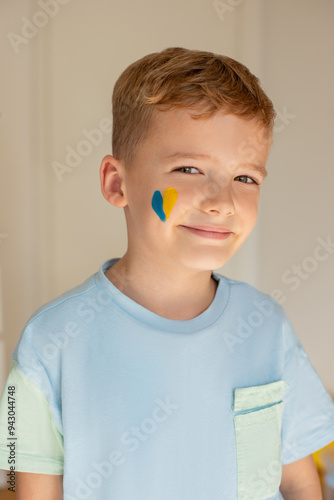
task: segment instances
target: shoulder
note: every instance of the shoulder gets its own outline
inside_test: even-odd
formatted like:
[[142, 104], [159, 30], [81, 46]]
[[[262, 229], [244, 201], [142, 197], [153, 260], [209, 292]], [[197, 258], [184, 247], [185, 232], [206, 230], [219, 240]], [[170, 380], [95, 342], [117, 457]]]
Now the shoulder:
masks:
[[78, 306], [91, 296], [97, 293], [95, 279], [95, 275], [92, 275], [82, 283], [68, 290], [43, 304], [37, 309], [35, 310], [26, 323], [26, 327], [32, 325], [36, 325], [41, 321], [45, 321], [54, 319], [70, 311], [75, 311]]
[[254, 286], [246, 282], [242, 281], [233, 280], [215, 272], [214, 276], [221, 280], [229, 289], [229, 308], [232, 309], [235, 314], [247, 315], [260, 316], [262, 315], [273, 322], [283, 323], [286, 317], [284, 309], [279, 303], [279, 302], [270, 295], [260, 290]]
[[70, 289], [39, 307], [30, 317], [24, 327], [11, 358], [18, 362], [18, 366], [22, 371], [37, 370], [40, 365], [50, 367], [55, 363], [59, 364], [66, 350], [67, 355], [74, 355], [77, 346], [83, 336], [90, 338], [89, 334], [92, 328], [92, 323], [96, 326], [99, 321], [103, 321], [103, 312], [106, 307], [110, 307], [112, 300], [111, 294], [99, 286], [95, 273], [80, 284]]

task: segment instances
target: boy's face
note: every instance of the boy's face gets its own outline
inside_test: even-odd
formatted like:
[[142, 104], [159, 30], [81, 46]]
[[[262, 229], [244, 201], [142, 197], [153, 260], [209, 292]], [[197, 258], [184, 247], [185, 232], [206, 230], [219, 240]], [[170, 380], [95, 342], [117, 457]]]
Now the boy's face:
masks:
[[[195, 110], [182, 109], [158, 113], [154, 118], [150, 134], [139, 146], [130, 169], [122, 168], [122, 188], [127, 204], [124, 208], [128, 231], [128, 256], [151, 265], [156, 264], [166, 270], [212, 270], [224, 265], [237, 251], [247, 238], [256, 224], [260, 194], [260, 186], [265, 176], [254, 169], [252, 164], [265, 168], [270, 148], [270, 140], [255, 120], [244, 120], [234, 115], [218, 112], [212, 118], [195, 120], [189, 114]], [[191, 229], [199, 226], [211, 226], [215, 228], [227, 228], [231, 233], [226, 236], [221, 233]], [[160, 199], [163, 195], [165, 199], [163, 206]], [[164, 213], [168, 217], [163, 221]]]

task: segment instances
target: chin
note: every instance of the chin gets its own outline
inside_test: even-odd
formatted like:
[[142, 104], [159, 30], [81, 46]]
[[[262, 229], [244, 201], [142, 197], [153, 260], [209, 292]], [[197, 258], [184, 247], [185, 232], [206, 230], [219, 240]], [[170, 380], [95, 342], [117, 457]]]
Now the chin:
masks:
[[228, 254], [228, 255], [224, 252], [220, 251], [220, 254], [212, 255], [212, 252], [203, 250], [200, 255], [194, 255], [194, 253], [190, 256], [187, 257], [184, 261], [184, 265], [189, 268], [196, 270], [208, 271], [212, 271], [213, 269], [217, 269], [221, 267], [231, 258], [233, 254]]

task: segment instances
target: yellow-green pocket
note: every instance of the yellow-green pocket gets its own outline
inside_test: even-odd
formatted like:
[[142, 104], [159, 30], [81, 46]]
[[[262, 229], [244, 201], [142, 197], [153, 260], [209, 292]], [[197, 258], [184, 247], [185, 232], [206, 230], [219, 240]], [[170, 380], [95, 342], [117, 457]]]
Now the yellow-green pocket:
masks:
[[276, 493], [279, 487], [281, 479], [281, 429], [283, 406], [282, 398], [287, 386], [285, 381], [280, 380], [272, 383], [263, 385], [236, 389], [234, 393], [234, 421], [236, 440], [237, 459], [238, 493], [238, 500], [264, 500]]

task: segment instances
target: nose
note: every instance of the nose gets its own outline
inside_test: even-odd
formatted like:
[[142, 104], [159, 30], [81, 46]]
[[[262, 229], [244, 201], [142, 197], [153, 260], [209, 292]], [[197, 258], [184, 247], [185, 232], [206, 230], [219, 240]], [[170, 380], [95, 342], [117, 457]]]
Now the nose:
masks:
[[198, 197], [198, 205], [199, 209], [207, 213], [219, 213], [226, 215], [234, 214], [235, 210], [235, 206], [232, 193], [232, 189], [224, 175], [217, 180], [215, 181], [211, 180], [206, 183]]

